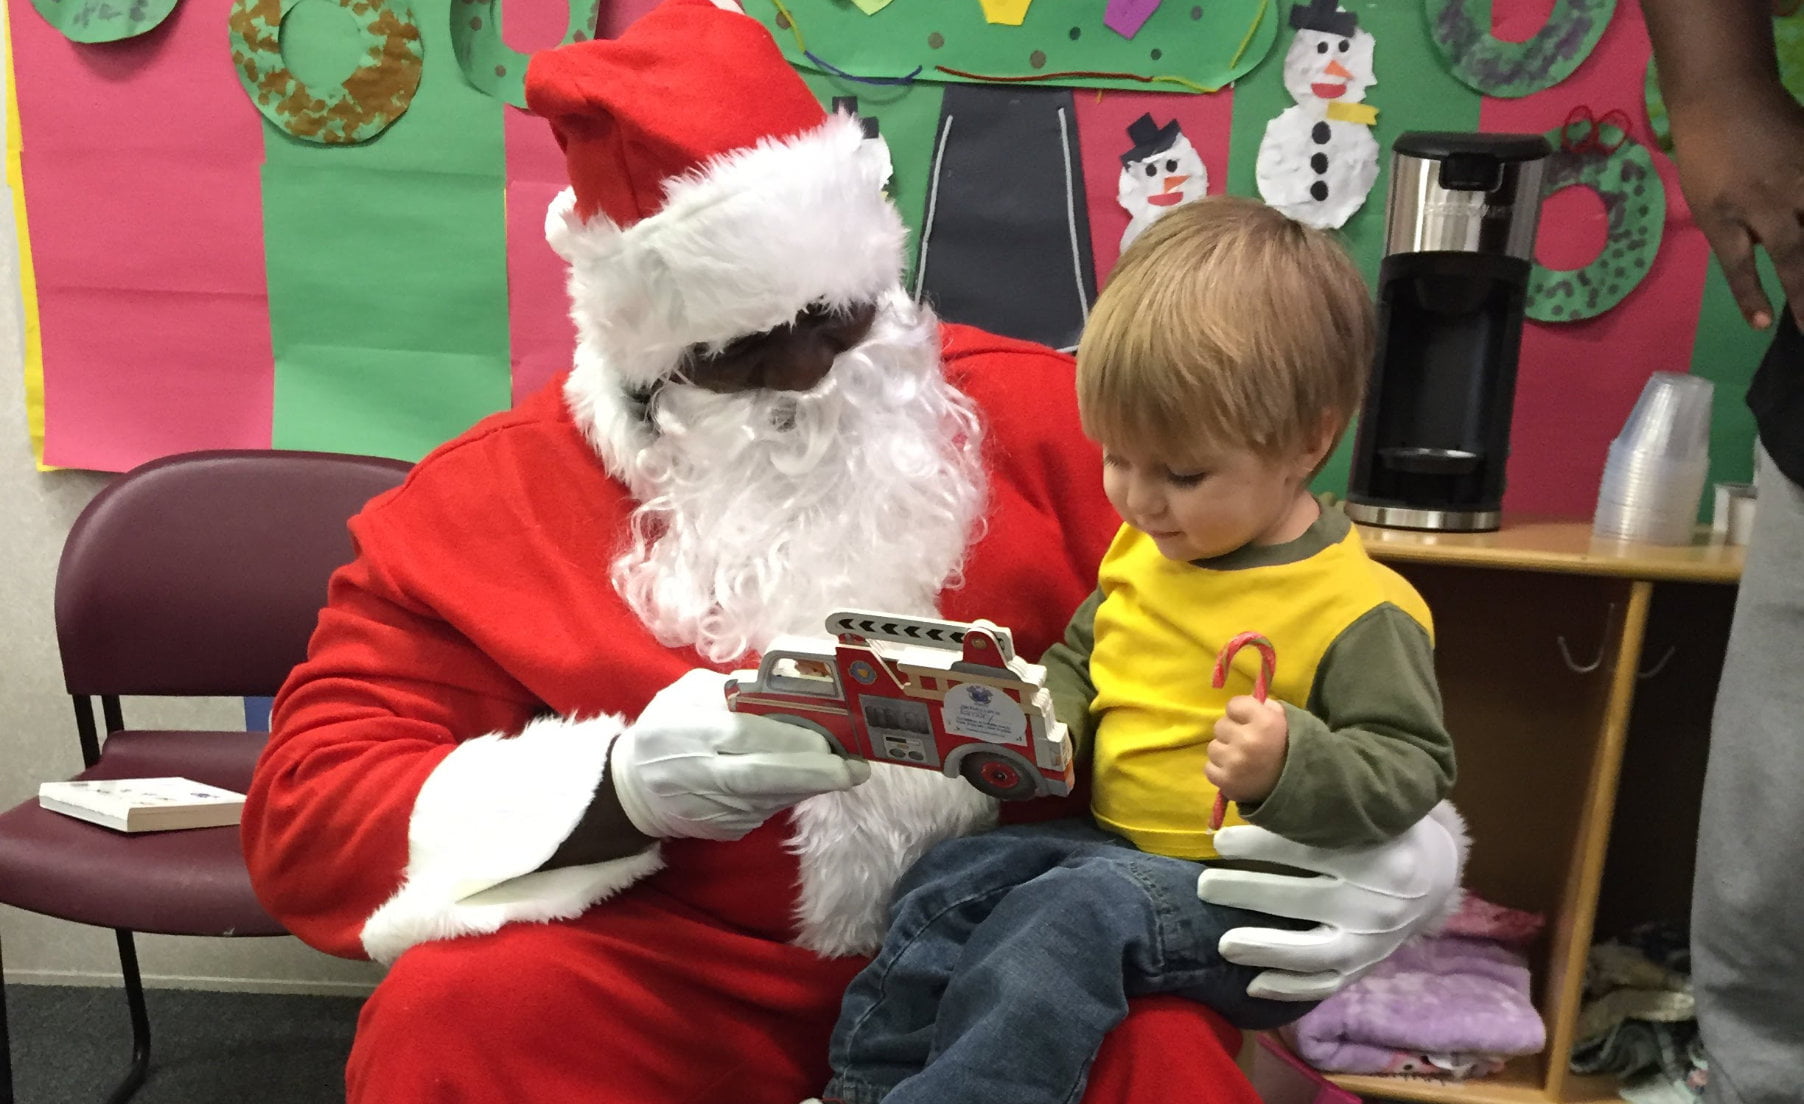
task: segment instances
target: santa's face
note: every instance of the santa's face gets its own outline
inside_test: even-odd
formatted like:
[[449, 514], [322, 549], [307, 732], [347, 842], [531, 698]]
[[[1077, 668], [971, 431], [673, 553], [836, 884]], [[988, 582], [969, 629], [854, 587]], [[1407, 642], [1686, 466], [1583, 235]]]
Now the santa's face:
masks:
[[761, 389], [804, 392], [815, 388], [829, 372], [838, 356], [866, 340], [878, 312], [873, 302], [843, 307], [819, 303], [802, 310], [789, 322], [765, 332], [745, 336], [717, 347], [699, 346], [689, 350], [679, 374], [685, 381], [707, 390], [722, 393]]
[[1187, 138], [1180, 131], [1171, 147], [1149, 157], [1125, 163], [1118, 184], [1118, 200], [1134, 221], [1150, 221], [1165, 211], [1204, 196], [1207, 190], [1207, 172], [1200, 156]]
[[1329, 102], [1360, 102], [1375, 81], [1373, 65], [1375, 40], [1369, 32], [1360, 29], [1350, 37], [1317, 30], [1303, 29], [1296, 32], [1284, 63], [1283, 78], [1286, 89], [1298, 104], [1317, 105]]
[[621, 476], [638, 500], [629, 545], [611, 567], [615, 588], [663, 643], [692, 646], [715, 663], [736, 660], [782, 633], [818, 634], [828, 612], [851, 606], [932, 615], [939, 590], [957, 571], [982, 508], [984, 485], [978, 460], [981, 429], [973, 404], [943, 379], [937, 321], [897, 290], [877, 306], [863, 341], [837, 355], [827, 376], [810, 390], [740, 389], [725, 393], [683, 382], [669, 381], [655, 394], [647, 413], [655, 433], [621, 462]]

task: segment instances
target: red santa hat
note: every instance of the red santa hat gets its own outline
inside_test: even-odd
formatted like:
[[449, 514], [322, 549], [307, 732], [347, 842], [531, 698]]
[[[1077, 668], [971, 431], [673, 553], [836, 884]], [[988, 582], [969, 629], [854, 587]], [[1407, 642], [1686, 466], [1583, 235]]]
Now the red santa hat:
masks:
[[727, 0], [667, 0], [616, 38], [566, 45], [534, 56], [525, 77], [528, 105], [549, 122], [566, 157], [571, 186], [552, 205], [547, 221], [547, 239], [569, 263], [572, 309], [583, 344], [627, 385], [645, 385], [669, 373], [689, 345], [719, 343], [781, 325], [810, 304], [850, 305], [875, 299], [898, 285], [904, 229], [882, 189], [891, 165], [882, 141], [867, 140], [855, 117], [826, 114], [760, 24]]

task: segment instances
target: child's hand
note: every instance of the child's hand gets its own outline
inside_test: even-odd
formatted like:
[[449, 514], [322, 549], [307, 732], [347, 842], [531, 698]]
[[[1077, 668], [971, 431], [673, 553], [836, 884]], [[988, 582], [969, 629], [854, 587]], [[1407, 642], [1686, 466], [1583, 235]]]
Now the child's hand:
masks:
[[1215, 723], [1213, 740], [1208, 744], [1206, 776], [1228, 799], [1239, 802], [1256, 802], [1265, 800], [1275, 788], [1282, 771], [1288, 749], [1288, 721], [1282, 705], [1276, 700], [1260, 701], [1249, 694], [1230, 698], [1223, 717]]

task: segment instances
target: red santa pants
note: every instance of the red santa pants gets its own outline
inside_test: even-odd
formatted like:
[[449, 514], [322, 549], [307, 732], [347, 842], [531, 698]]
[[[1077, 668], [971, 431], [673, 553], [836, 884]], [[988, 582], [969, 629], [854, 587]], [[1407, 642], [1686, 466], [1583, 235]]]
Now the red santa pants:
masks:
[[[421, 944], [402, 954], [364, 1007], [347, 1073], [349, 1104], [712, 1104], [793, 1104], [817, 1093], [828, 1079], [827, 1044], [844, 988], [864, 959], [822, 959], [791, 945], [728, 929], [664, 896], [640, 887], [569, 922], [510, 924], [496, 933]], [[1258, 1104], [1258, 1098], [1234, 1062], [1239, 1034], [1201, 1006], [1162, 996], [1139, 1002], [1105, 1044], [1092, 1071], [1087, 1104]]]

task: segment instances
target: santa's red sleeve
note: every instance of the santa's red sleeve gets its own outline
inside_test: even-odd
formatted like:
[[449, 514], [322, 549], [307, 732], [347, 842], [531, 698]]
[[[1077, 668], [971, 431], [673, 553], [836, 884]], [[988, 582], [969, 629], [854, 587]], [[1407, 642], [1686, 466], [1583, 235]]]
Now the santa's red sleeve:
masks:
[[[274, 705], [271, 736], [244, 809], [243, 837], [254, 884], [265, 905], [302, 939], [331, 953], [388, 961], [419, 941], [489, 931], [512, 920], [570, 917], [658, 867], [657, 848], [616, 861], [536, 873], [585, 811], [600, 780], [611, 735], [685, 664], [660, 650], [650, 663], [594, 663], [597, 642], [612, 637], [629, 657], [636, 637], [609, 624], [624, 614], [614, 607], [558, 610], [566, 594], [579, 592], [593, 605], [595, 565], [557, 564], [541, 519], [549, 515], [596, 522], [597, 503], [571, 504], [577, 494], [613, 495], [589, 456], [558, 455], [560, 444], [522, 418], [453, 443], [423, 462], [400, 489], [374, 501], [352, 524], [356, 558], [335, 575], [305, 662], [293, 672]], [[569, 639], [569, 625], [587, 623], [582, 639]], [[535, 486], [519, 501], [510, 492]]]

